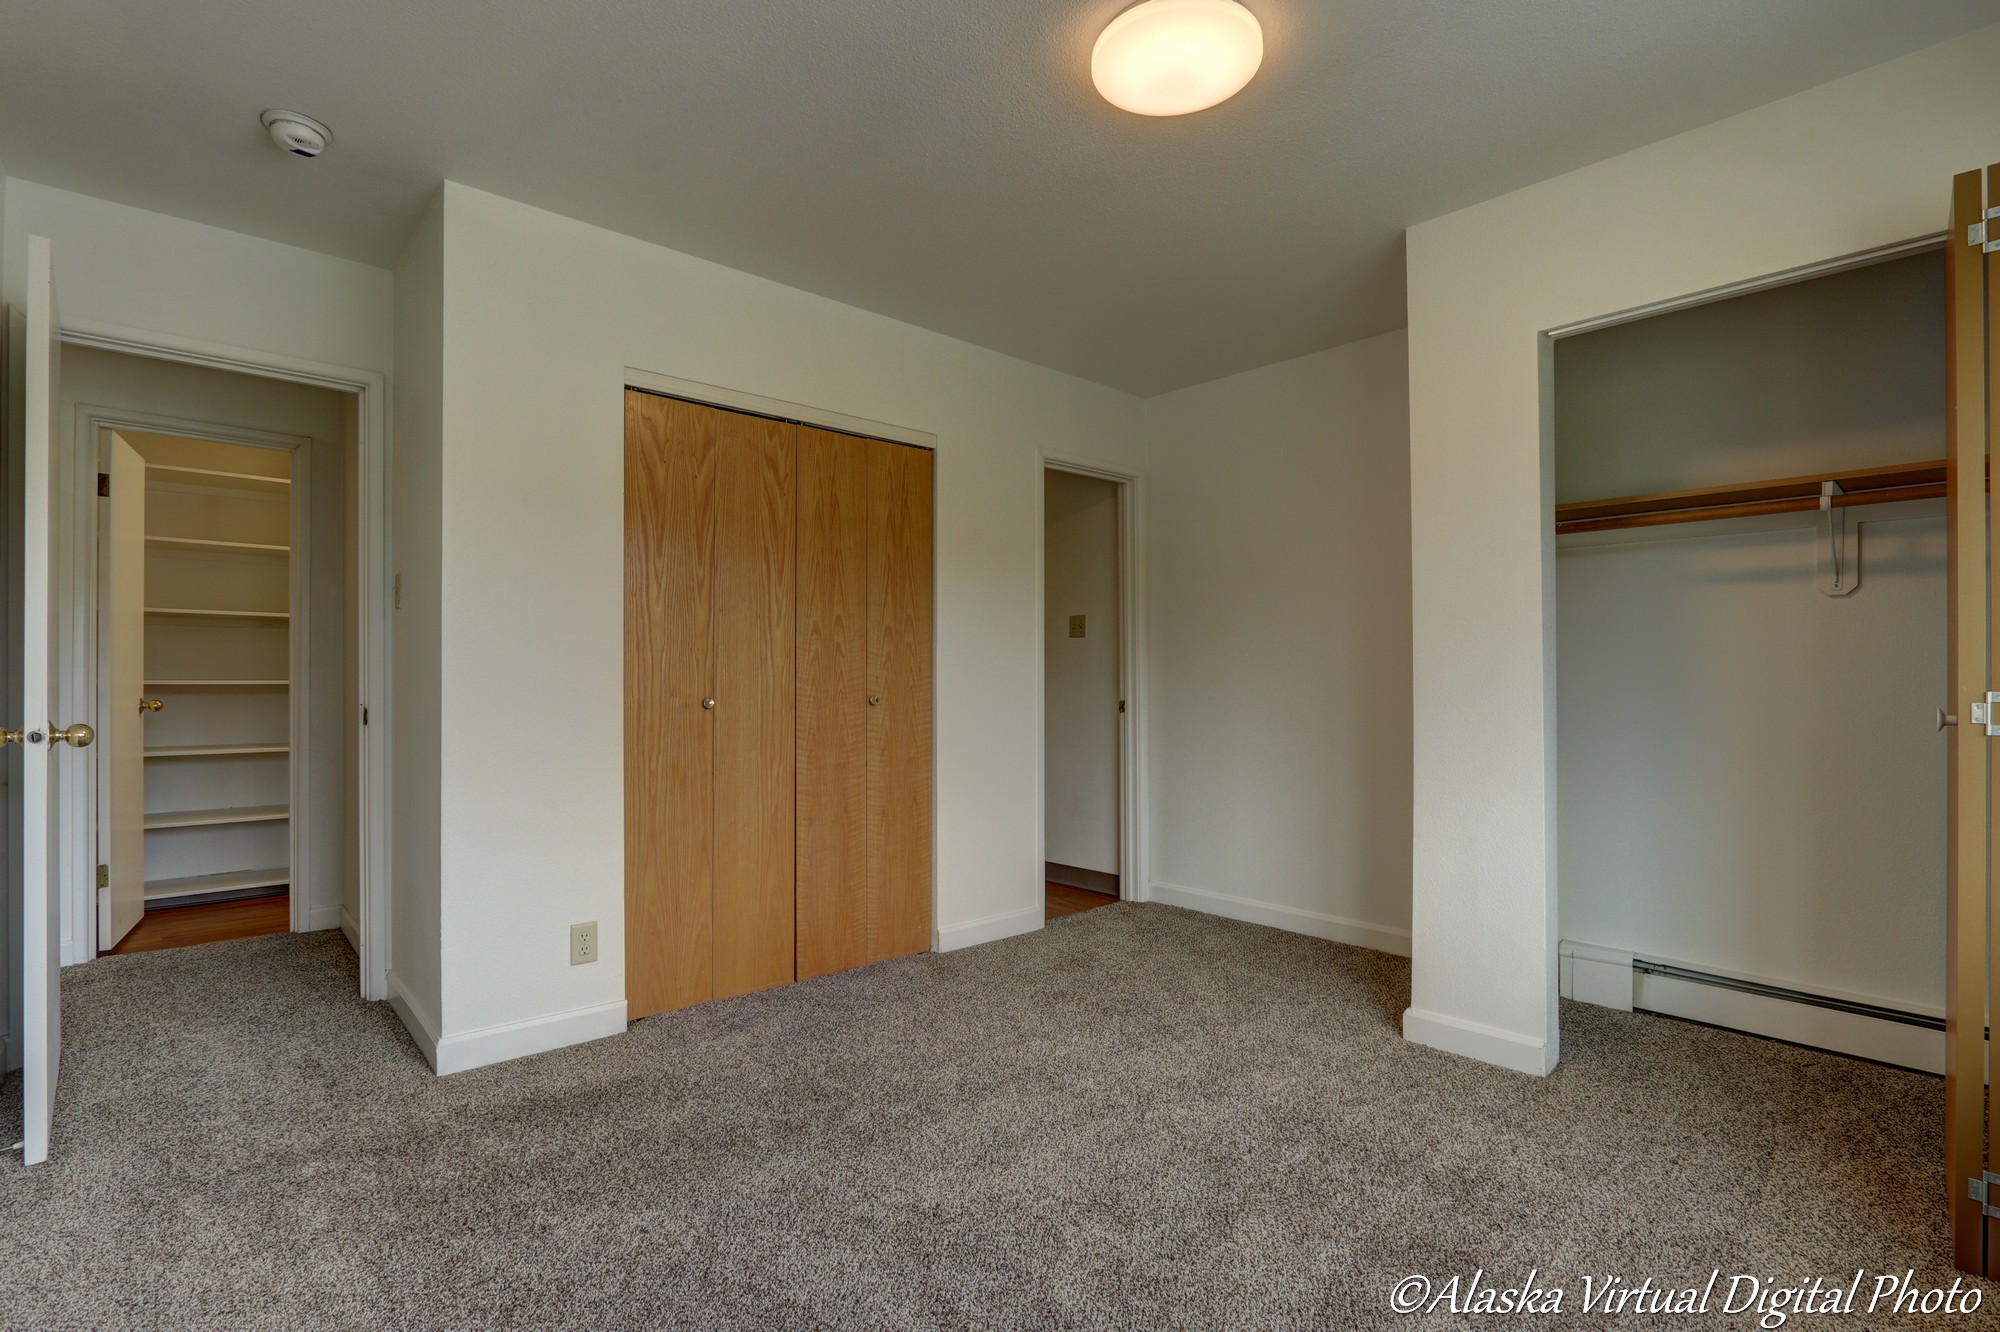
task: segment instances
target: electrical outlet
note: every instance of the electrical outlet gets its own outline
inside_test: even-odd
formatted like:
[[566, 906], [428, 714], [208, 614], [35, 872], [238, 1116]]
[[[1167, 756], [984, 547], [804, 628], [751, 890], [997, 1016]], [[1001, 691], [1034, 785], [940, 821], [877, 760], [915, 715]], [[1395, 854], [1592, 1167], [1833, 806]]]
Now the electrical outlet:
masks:
[[596, 921], [572, 925], [570, 932], [570, 965], [578, 965], [598, 961], [598, 929]]

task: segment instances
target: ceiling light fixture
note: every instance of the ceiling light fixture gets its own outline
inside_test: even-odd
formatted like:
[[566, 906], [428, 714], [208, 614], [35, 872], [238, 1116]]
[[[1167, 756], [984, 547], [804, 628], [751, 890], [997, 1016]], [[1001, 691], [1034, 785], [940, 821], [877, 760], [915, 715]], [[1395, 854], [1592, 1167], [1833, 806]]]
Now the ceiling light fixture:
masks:
[[1097, 40], [1091, 56], [1092, 79], [1099, 92], [1114, 106], [1144, 116], [1178, 116], [1217, 105], [1242, 89], [1258, 71], [1263, 54], [1263, 33], [1256, 17], [1236, 0], [1142, 0], [1114, 18]]

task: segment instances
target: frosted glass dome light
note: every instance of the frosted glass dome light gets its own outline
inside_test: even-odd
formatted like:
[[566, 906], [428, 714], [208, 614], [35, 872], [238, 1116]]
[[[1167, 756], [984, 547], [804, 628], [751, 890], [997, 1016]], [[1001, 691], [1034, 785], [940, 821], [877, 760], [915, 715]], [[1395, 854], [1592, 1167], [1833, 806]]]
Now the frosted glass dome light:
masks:
[[1096, 41], [1091, 57], [1092, 79], [1099, 92], [1114, 106], [1144, 116], [1178, 116], [1217, 105], [1242, 89], [1258, 71], [1263, 54], [1262, 30], [1255, 16], [1236, 0], [1143, 0], [1115, 17]]

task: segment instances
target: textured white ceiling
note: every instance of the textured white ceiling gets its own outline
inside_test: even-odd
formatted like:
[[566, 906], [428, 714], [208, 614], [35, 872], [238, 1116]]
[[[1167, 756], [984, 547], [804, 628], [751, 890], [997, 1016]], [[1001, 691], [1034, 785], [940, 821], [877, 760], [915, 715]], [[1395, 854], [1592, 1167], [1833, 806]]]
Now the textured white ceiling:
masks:
[[[1401, 230], [1411, 224], [2000, 20], [2000, 0], [1247, 0], [1267, 30], [1266, 68], [1234, 101], [1186, 119], [1146, 119], [1115, 111], [1091, 92], [1086, 64], [1091, 40], [1126, 0], [98, 0], [0, 0], [0, 158], [14, 175], [380, 264], [390, 263], [438, 179], [451, 178], [1136, 392], [1153, 393], [1397, 327], [1403, 322]], [[329, 123], [336, 145], [311, 163], [274, 150], [255, 119], [269, 105], [297, 108]]]

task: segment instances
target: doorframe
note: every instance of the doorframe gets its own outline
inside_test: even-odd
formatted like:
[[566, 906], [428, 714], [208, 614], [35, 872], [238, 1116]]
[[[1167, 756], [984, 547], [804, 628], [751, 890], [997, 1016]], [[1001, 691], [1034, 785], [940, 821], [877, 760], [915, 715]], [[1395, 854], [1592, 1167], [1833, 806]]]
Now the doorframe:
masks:
[[[289, 488], [288, 629], [289, 672], [288, 841], [293, 882], [289, 885], [289, 930], [300, 933], [312, 928], [307, 897], [299, 892], [298, 872], [312, 864], [316, 804], [308, 777], [312, 764], [311, 581], [312, 570], [311, 475], [314, 453], [310, 437], [78, 403], [76, 412], [73, 485], [84, 495], [109, 465], [103, 451], [106, 433], [127, 430], [200, 442], [220, 443], [289, 453], [291, 471]], [[79, 836], [73, 827], [65, 827], [65, 845], [74, 862], [65, 864], [65, 950], [74, 949], [77, 963], [93, 960], [102, 941], [96, 937], [97, 895], [93, 872], [108, 833], [104, 800], [110, 773], [101, 748], [91, 749], [90, 800], [72, 807], [90, 810], [90, 836]], [[87, 589], [93, 613], [76, 623], [90, 627], [90, 635], [64, 634], [78, 698], [87, 682], [108, 725], [108, 661], [103, 649], [106, 626], [106, 533], [99, 522], [86, 561], [78, 565], [73, 586], [79, 595]], [[79, 532], [72, 558], [84, 557], [84, 540]]]
[[[60, 332], [63, 343], [331, 389], [354, 395], [358, 484], [356, 550], [359, 604], [355, 609], [362, 717], [351, 717], [359, 747], [358, 839], [360, 996], [368, 1000], [386, 1000], [392, 953], [390, 847], [393, 834], [389, 768], [394, 703], [390, 682], [391, 557], [387, 486], [390, 452], [387, 379], [380, 372], [88, 320], [66, 321]], [[73, 465], [68, 478], [70, 494], [57, 499], [61, 520], [70, 526], [67, 543], [74, 560], [78, 542], [87, 540], [90, 564], [96, 563], [96, 498], [94, 481], [79, 494]], [[60, 643], [60, 681], [76, 679], [73, 634]], [[79, 939], [65, 930], [65, 964], [86, 959], [69, 956]], [[90, 941], [94, 944], [94, 882]], [[94, 837], [86, 842], [94, 856]]]
[[[1038, 874], [1047, 863], [1046, 653], [1047, 649], [1046, 566], [1047, 513], [1040, 480], [1047, 471], [1059, 471], [1111, 482], [1118, 488], [1120, 689], [1127, 706], [1120, 738], [1119, 849], [1120, 900], [1140, 902], [1153, 900], [1149, 874], [1146, 787], [1147, 731], [1143, 523], [1144, 475], [1095, 462], [1043, 451], [1038, 456], [1036, 572], [1037, 576], [1037, 689], [1036, 769]], [[1037, 894], [1041, 910], [1046, 911], [1046, 894]]]

